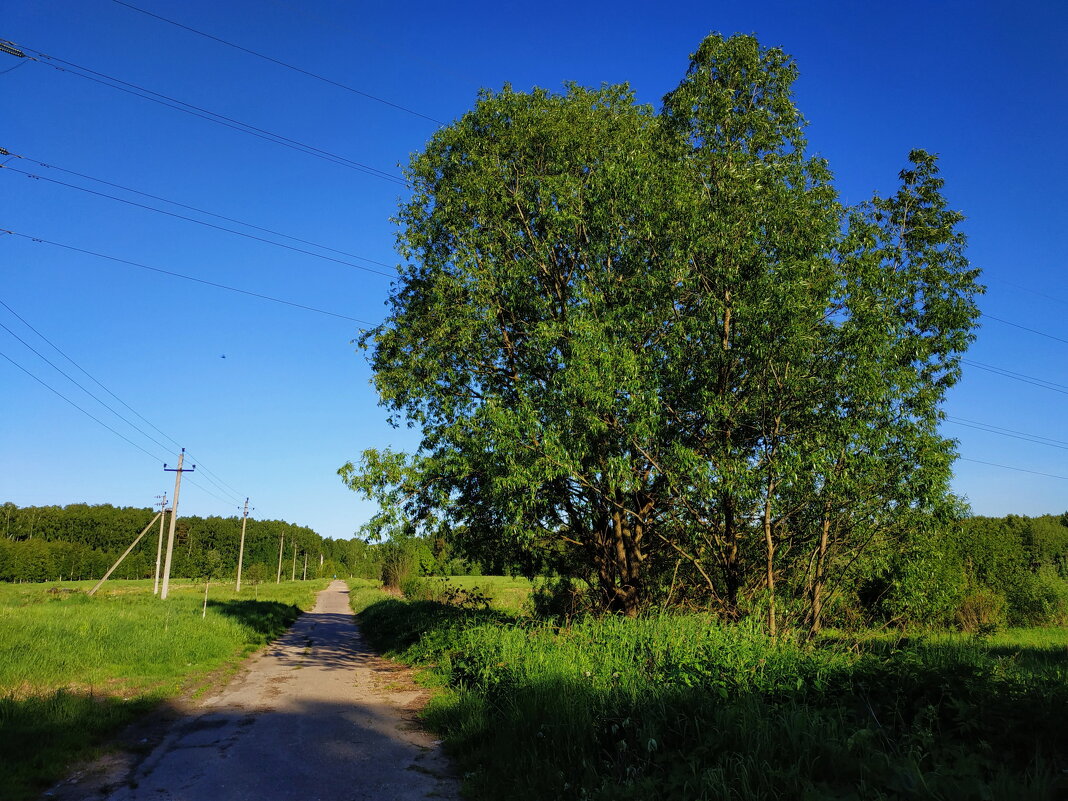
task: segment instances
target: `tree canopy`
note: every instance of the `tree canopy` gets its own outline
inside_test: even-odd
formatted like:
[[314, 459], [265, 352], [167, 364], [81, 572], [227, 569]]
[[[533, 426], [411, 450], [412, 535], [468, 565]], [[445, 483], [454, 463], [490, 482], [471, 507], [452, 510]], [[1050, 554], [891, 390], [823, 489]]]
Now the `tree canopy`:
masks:
[[936, 429], [945, 392], [955, 381], [977, 317], [978, 274], [966, 262], [959, 214], [947, 208], [934, 155], [914, 150], [895, 194], [846, 209], [838, 199], [827, 163], [806, 153], [804, 122], [790, 92], [797, 70], [789, 56], [748, 36], [708, 36], [692, 56], [688, 72], [658, 110], [637, 103], [628, 86], [482, 93], [471, 111], [438, 132], [407, 168], [414, 194], [399, 209], [399, 248], [404, 260], [386, 321], [361, 338], [371, 354], [377, 388], [394, 424], [414, 425], [423, 436], [417, 453], [368, 452], [339, 471], [350, 486], [382, 501], [383, 511], [371, 529], [434, 527], [474, 558], [494, 556], [531, 572], [545, 571], [587, 582], [601, 608], [633, 614], [647, 601], [700, 603], [732, 617], [760, 607], [773, 630], [782, 607], [817, 629], [832, 589], [855, 569], [856, 554], [922, 536], [923, 528], [958, 511], [947, 487], [954, 448]]

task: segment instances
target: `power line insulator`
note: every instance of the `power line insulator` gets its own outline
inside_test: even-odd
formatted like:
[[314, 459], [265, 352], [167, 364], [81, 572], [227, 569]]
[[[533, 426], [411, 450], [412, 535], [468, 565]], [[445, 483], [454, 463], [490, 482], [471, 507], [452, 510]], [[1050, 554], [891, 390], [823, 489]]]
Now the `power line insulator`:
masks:
[[14, 44], [6, 40], [0, 40], [0, 51], [20, 58], [26, 58], [25, 53], [14, 46]]

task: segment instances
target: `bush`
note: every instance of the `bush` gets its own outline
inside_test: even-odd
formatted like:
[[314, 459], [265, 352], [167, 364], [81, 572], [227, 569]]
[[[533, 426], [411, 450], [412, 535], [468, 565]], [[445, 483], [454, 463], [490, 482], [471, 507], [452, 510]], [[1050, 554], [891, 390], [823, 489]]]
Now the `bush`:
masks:
[[381, 580], [384, 588], [403, 591], [403, 584], [411, 577], [418, 574], [419, 556], [409, 542], [404, 540], [386, 542], [381, 546], [383, 555], [381, 571]]
[[1009, 595], [1009, 616], [1011, 624], [1024, 626], [1047, 625], [1060, 625], [1068, 616], [1068, 582], [1059, 576], [1055, 567], [1050, 564], [1039, 569], [1037, 573], [1028, 573], [1023, 576]]
[[1062, 766], [1068, 736], [1062, 720], [1068, 709], [1068, 694], [1060, 661], [1044, 669], [1018, 672], [970, 640], [959, 644], [877, 640], [853, 649], [829, 640], [815, 646], [788, 637], [770, 638], [751, 624], [724, 625], [705, 615], [585, 618], [565, 627], [429, 602], [403, 603], [393, 600], [370, 606], [360, 617], [370, 641], [394, 649], [409, 663], [430, 665], [448, 691], [436, 697], [427, 712], [428, 722], [445, 737], [467, 778], [466, 791], [474, 799], [628, 801], [660, 797], [686, 801], [780, 799], [901, 801], [940, 798], [1010, 801], [1056, 798], [1054, 773]]
[[590, 611], [592, 606], [587, 592], [576, 586], [572, 579], [564, 577], [563, 578], [549, 579], [533, 588], [531, 602], [535, 617], [562, 622], [570, 621]]
[[965, 597], [958, 607], [955, 616], [957, 625], [962, 631], [973, 633], [980, 631], [989, 631], [1002, 625], [1006, 622], [1007, 602], [1003, 596], [987, 588], [981, 588]]

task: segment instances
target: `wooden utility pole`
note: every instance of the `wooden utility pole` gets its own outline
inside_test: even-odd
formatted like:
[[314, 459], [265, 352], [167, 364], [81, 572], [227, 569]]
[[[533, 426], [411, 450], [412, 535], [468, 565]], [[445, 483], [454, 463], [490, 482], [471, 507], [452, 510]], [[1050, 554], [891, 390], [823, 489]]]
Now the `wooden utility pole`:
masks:
[[157, 516], [154, 516], [148, 525], [144, 528], [133, 542], [105, 574], [102, 578], [88, 593], [91, 597], [103, 584], [140, 541], [155, 522], [157, 518], [163, 514], [161, 511]]
[[307, 577], [308, 554], [306, 551], [305, 554], [303, 572], [302, 581], [306, 581]]
[[161, 563], [163, 535], [166, 516], [167, 496], [165, 492], [161, 497], [160, 504], [161, 508], [160, 513], [160, 526], [157, 544], [157, 550], [154, 577], [154, 584], [153, 595], [159, 594], [159, 583]]
[[165, 600], [168, 596], [170, 575], [171, 571], [177, 518], [181, 479], [183, 472], [192, 472], [196, 468], [183, 469], [185, 448], [181, 449], [177, 468], [171, 469], [164, 463], [164, 470], [168, 472], [176, 472], [174, 495], [171, 510], [171, 515], [162, 587], [160, 597]]
[[280, 543], [279, 552], [278, 567], [276, 579], [276, 583], [280, 583], [280, 580], [282, 565], [284, 542], [284, 531], [280, 536]]
[[241, 587], [241, 581], [243, 561], [243, 553], [245, 541], [246, 526], [248, 514], [248, 498], [245, 500], [242, 524], [237, 571], [236, 592], [240, 593]]
[[293, 540], [292, 547], [292, 554], [293, 552], [292, 561], [292, 570], [291, 581], [295, 581], [296, 552], [296, 544]]

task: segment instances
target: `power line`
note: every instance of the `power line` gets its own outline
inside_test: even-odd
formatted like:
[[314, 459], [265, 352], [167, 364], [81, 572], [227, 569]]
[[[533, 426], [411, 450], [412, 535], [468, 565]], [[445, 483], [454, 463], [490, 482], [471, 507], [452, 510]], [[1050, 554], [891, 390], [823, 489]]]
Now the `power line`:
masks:
[[30, 377], [77, 409], [90, 418], [154, 460], [162, 462], [161, 458], [151, 453], [89, 412], [62, 393], [51, 386], [12, 359], [4, 353], [0, 351], [1, 356]]
[[212, 476], [217, 480], [212, 482], [224, 492], [231, 493], [239, 500], [243, 496], [234, 488], [226, 482], [219, 476], [212, 471], [206, 468], [202, 462], [190, 453], [190, 458], [194, 460], [205, 474], [205, 478], [211, 479]]
[[[181, 447], [179, 443], [148, 420], [99, 381], [25, 319], [0, 298], [0, 304], [45, 342], [97, 385], [141, 420], [176, 446]], [[162, 447], [161, 443], [155, 442]]]
[[1049, 438], [994, 426], [988, 424], [975, 422], [947, 416], [946, 420], [951, 423], [990, 433], [994, 433], [1003, 436], [1018, 439], [1036, 444], [1068, 450], [1068, 442], [1056, 440]]
[[218, 283], [153, 266], [100, 253], [93, 251], [24, 234], [8, 229], [0, 229], [0, 233], [5, 233], [38, 243], [46, 244], [150, 271], [217, 288], [332, 317], [371, 326], [377, 324], [357, 318], [239, 288]]
[[[101, 388], [148, 425], [177, 446], [181, 447], [178, 442], [153, 424], [105, 386], [2, 300], [0, 304], [44, 341]], [[113, 408], [72, 378], [4, 324], [0, 322], [0, 326], [25, 346], [88, 395], [117, 417], [122, 420], [159, 447], [166, 449], [168, 446], [156, 439], [121, 415]], [[225, 492], [227, 491], [207, 474], [206, 478]], [[236, 489], [234, 497], [238, 497]]]
[[164, 210], [58, 180], [30, 173], [1, 164], [0, 167], [36, 180], [41, 180], [81, 191], [93, 195], [198, 224], [217, 230], [226, 232], [271, 245], [358, 269], [390, 278], [396, 277], [396, 273], [390, 274], [357, 264], [270, 240], [246, 233]]
[[379, 97], [326, 77], [290, 64], [270, 56], [164, 17], [120, 0], [113, 0], [113, 2], [145, 15], [219, 43], [329, 84], [440, 125], [446, 124], [441, 121], [410, 108]]
[[981, 313], [981, 316], [1037, 335], [1063, 343], [1068, 345], [1068, 340], [1045, 332], [1016, 323], [985, 313]]
[[[221, 497], [189, 477], [186, 477], [184, 480], [188, 481], [202, 491], [229, 507], [233, 506], [233, 501], [225, 498]], [[196, 467], [202, 467], [198, 462]]]
[[1068, 481], [1068, 476], [1064, 476], [1026, 469], [980, 460], [963, 457], [959, 457], [959, 460], [998, 467], [1004, 469], [1044, 476]]
[[988, 365], [968, 359], [962, 358], [962, 363], [1008, 378], [1048, 389], [1063, 394], [1068, 394], [1068, 386], [1067, 386], [1036, 377], [1014, 372], [1006, 369]]
[[[36, 164], [42, 167], [89, 180], [141, 196], [166, 203], [287, 239], [369, 263], [392, 269], [393, 265], [282, 233], [272, 229], [259, 226], [234, 218], [212, 212], [98, 178], [43, 162], [26, 156], [12, 153], [0, 146], [0, 155], [7, 155]], [[244, 236], [250, 235], [219, 226], [214, 226], [208, 223], [139, 204], [109, 195], [92, 192], [105, 197], [186, 220]], [[21, 174], [89, 192], [90, 190], [44, 177], [22, 172]], [[342, 261], [336, 260], [341, 263], [391, 278], [395, 277], [396, 273], [384, 273], [361, 266]], [[259, 241], [286, 246], [256, 237], [250, 237]], [[308, 252], [293, 248], [299, 252]], [[7, 166], [0, 163], [0, 167]]]
[[19, 336], [11, 329], [0, 321], [0, 326], [32, 352], [76, 386], [125, 423], [164, 450], [168, 447], [120, 414], [96, 395], [90, 391]]
[[[203, 477], [218, 490], [228, 496], [233, 496], [227, 503], [240, 502], [240, 497], [236, 491], [232, 492], [228, 490], [217, 480], [205, 472]], [[200, 460], [195, 458], [191, 453], [188, 453], [189, 457], [195, 462], [200, 470], [205, 469]]]
[[404, 186], [409, 186], [405, 180], [391, 173], [299, 141], [174, 98], [47, 54], [32, 48], [25, 47], [35, 56], [23, 56], [56, 69], [82, 78], [224, 126], [355, 170], [385, 180]]
[[1068, 300], [1041, 292], [1019, 284], [1001, 279], [994, 279], [984, 276], [984, 280], [993, 281], [996, 283], [1011, 287], [1017, 290], [1031, 294], [1062, 304], [1068, 305]]

